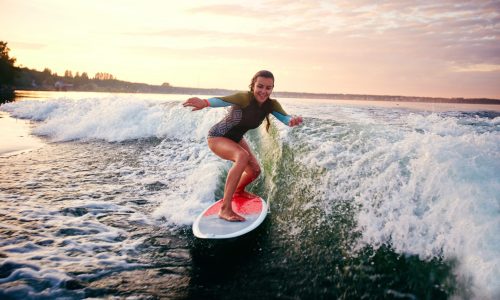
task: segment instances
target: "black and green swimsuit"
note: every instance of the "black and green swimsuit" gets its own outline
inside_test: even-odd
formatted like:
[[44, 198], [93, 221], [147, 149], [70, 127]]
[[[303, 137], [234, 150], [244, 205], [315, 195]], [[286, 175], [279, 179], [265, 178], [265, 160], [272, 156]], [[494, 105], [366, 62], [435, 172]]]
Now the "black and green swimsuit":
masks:
[[252, 92], [242, 92], [230, 96], [222, 97], [217, 97], [208, 99], [210, 107], [219, 107], [232, 106], [228, 114], [220, 121], [211, 128], [207, 137], [225, 137], [237, 142], [241, 141], [244, 135], [248, 130], [256, 128], [260, 126], [262, 122], [268, 114], [272, 114], [283, 123], [288, 125], [291, 118], [283, 109], [277, 100], [272, 99], [268, 99], [260, 106]]

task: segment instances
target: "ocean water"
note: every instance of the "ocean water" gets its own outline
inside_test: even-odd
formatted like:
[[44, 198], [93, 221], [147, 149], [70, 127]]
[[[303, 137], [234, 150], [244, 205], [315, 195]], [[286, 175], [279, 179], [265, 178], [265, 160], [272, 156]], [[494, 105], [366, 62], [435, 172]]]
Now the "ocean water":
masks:
[[247, 139], [261, 163], [263, 174], [249, 189], [269, 200], [270, 212], [265, 222], [254, 232], [241, 238], [215, 242], [194, 239], [190, 227], [197, 214], [222, 195], [225, 176], [230, 165], [213, 155], [206, 146], [206, 135], [210, 127], [226, 114], [224, 107], [193, 112], [179, 104], [189, 95], [102, 94], [82, 93], [34, 93], [17, 101], [1, 105], [0, 110], [12, 118], [29, 120], [31, 134], [41, 142], [34, 149], [0, 157], [0, 299], [105, 298], [112, 297], [138, 299], [270, 299], [498, 299], [500, 293], [500, 114], [496, 112], [439, 112], [370, 106], [364, 107], [310, 99], [279, 99], [287, 112], [304, 116], [304, 125], [291, 129], [275, 121], [269, 133], [260, 128], [247, 134]]

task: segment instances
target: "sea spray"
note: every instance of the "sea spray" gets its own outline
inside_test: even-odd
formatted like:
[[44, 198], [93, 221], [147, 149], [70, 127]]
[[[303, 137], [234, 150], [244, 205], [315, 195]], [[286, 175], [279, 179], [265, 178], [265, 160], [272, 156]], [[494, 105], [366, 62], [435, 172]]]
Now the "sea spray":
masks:
[[[160, 146], [153, 150], [157, 153], [162, 152], [161, 157], [164, 162], [155, 162], [160, 163], [159, 168], [164, 164], [168, 164], [168, 166], [154, 175], [157, 176], [165, 172], [170, 173], [163, 178], [167, 178], [171, 181], [168, 183], [169, 189], [155, 194], [156, 202], [161, 204], [155, 210], [153, 215], [157, 218], [162, 218], [171, 225], [187, 225], [192, 223], [192, 222], [200, 212], [214, 201], [216, 188], [219, 183], [219, 174], [224, 167], [224, 164], [213, 156], [205, 144], [191, 144], [188, 146], [172, 147], [168, 141], [163, 141]], [[176, 175], [174, 179], [171, 174], [174, 169]], [[195, 164], [185, 163], [189, 160], [190, 162], [197, 161]]]
[[207, 110], [199, 112], [191, 112], [177, 102], [161, 102], [149, 100], [139, 100], [132, 98], [111, 97], [102, 99], [89, 98], [77, 101], [65, 99], [58, 99], [43, 101], [29, 100], [2, 105], [2, 110], [9, 112], [14, 117], [31, 119], [42, 122], [34, 129], [34, 134], [46, 136], [53, 141], [86, 140], [98, 139], [110, 142], [117, 142], [150, 137], [179, 139], [184, 140], [203, 140], [211, 124], [221, 116], [224, 110]]
[[352, 200], [359, 208], [356, 218], [356, 231], [361, 233], [358, 249], [368, 245], [376, 249], [386, 244], [397, 252], [417, 255], [426, 260], [438, 257], [448, 260], [458, 260], [459, 278], [473, 277], [476, 295], [491, 295], [499, 292], [500, 284], [497, 280], [500, 276], [498, 253], [500, 242], [495, 233], [500, 230], [499, 203], [500, 138], [495, 120], [483, 120], [480, 130], [464, 120], [437, 114], [424, 115], [408, 114], [391, 121], [404, 125], [396, 126], [379, 121], [366, 124], [346, 123], [338, 127], [325, 124], [317, 125], [325, 132], [317, 134], [324, 139], [316, 139], [314, 131], [307, 137], [311, 142], [310, 151], [301, 155], [301, 161], [306, 165], [316, 165], [325, 169], [324, 185], [327, 196], [324, 201]]

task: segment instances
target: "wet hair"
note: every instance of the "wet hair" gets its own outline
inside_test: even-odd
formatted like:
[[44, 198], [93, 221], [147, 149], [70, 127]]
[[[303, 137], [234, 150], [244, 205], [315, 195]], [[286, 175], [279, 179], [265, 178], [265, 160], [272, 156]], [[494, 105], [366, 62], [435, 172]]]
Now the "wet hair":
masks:
[[[253, 76], [251, 82], [249, 86], [251, 92], [255, 91], [254, 90], [255, 83], [258, 77], [271, 78], [273, 81], [273, 88], [275, 79], [273, 74], [269, 71], [265, 70], [260, 70]], [[269, 132], [270, 125], [269, 114], [267, 114], [266, 117], [266, 131]]]
[[270, 78], [273, 79], [273, 86], [275, 80], [274, 76], [270, 71], [264, 70], [260, 70], [262, 71], [258, 71], [253, 77], [249, 86], [251, 92], [252, 91], [253, 93], [254, 86], [256, 81], [258, 77]]

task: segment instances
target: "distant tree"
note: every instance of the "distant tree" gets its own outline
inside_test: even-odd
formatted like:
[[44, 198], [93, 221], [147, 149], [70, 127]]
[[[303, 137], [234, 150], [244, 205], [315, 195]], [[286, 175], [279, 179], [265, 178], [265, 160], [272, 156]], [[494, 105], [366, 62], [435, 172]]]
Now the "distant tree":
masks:
[[73, 78], [72, 71], [68, 70], [66, 70], [64, 76], [64, 77], [69, 78]]
[[86, 80], [90, 79], [89, 78], [87, 73], [85, 72], [83, 72], [81, 76], [81, 79]]
[[81, 78], [80, 77], [80, 75], [78, 71], [77, 71], [74, 77], [77, 79]]
[[14, 82], [15, 70], [14, 64], [17, 59], [9, 57], [9, 52], [10, 50], [7, 45], [7, 42], [0, 41], [0, 85], [10, 85]]
[[161, 86], [164, 87], [171, 87], [171, 86], [168, 82], [164, 82], [164, 84], [163, 82]]
[[99, 72], [95, 74], [94, 79], [99, 80], [112, 80], [116, 79], [112, 74], [104, 72]]

